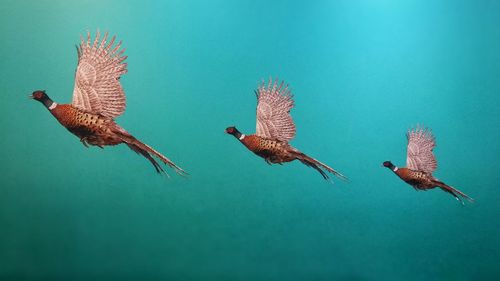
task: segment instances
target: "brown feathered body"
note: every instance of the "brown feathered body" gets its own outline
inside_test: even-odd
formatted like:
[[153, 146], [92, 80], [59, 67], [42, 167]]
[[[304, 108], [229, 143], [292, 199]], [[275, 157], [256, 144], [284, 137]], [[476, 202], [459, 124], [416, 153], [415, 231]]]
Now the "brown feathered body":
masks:
[[434, 188], [438, 186], [438, 181], [430, 174], [424, 172], [412, 170], [407, 168], [398, 168], [395, 172], [397, 176], [398, 176], [404, 181], [416, 189], [421, 190], [426, 190]]
[[286, 142], [265, 138], [255, 135], [250, 135], [242, 137], [241, 141], [248, 149], [265, 160], [269, 164], [280, 164], [297, 160], [306, 165], [318, 171], [326, 180], [330, 177], [322, 170], [322, 168], [333, 174], [343, 180], [347, 180], [347, 178], [332, 168], [315, 159], [308, 156], [290, 145]]
[[187, 173], [170, 160], [160, 153], [137, 139], [117, 124], [111, 118], [85, 111], [75, 107], [70, 104], [57, 104], [53, 109], [49, 110], [56, 119], [69, 131], [78, 137], [85, 146], [91, 145], [100, 147], [117, 145], [122, 143], [127, 145], [132, 150], [148, 159], [155, 168], [157, 172], [166, 172], [152, 156], [156, 156], [164, 163], [172, 168], [180, 175], [186, 175]]
[[264, 138], [256, 135], [250, 135], [244, 137], [241, 141], [249, 150], [253, 152], [257, 155], [263, 158], [269, 163], [274, 163], [281, 164], [279, 163], [289, 162], [297, 159], [295, 155], [297, 150], [292, 147], [287, 143], [276, 140]]
[[228, 127], [226, 132], [236, 137], [246, 148], [264, 159], [269, 164], [280, 164], [293, 161], [298, 160], [305, 165], [310, 167], [318, 171], [322, 175], [324, 179], [329, 179], [328, 174], [323, 169], [343, 180], [347, 180], [346, 177], [337, 171], [323, 163], [313, 158], [306, 155], [290, 145], [288, 142], [259, 136], [257, 135], [246, 135], [242, 134], [234, 127]]
[[395, 171], [394, 171], [397, 176], [417, 190], [422, 190], [424, 191], [438, 187], [439, 188], [455, 197], [458, 201], [463, 202], [459, 196], [460, 196], [472, 202], [473, 199], [456, 188], [452, 187], [437, 179], [430, 174], [425, 172], [412, 170], [407, 168], [399, 168]]
[[51, 112], [56, 119], [67, 129], [79, 138], [84, 145], [88, 144], [101, 147], [108, 145], [116, 145], [122, 143], [123, 141], [116, 133], [117, 131], [124, 130], [111, 119], [98, 114], [95, 114], [81, 110], [69, 104], [63, 104], [61, 105], [57, 105]]

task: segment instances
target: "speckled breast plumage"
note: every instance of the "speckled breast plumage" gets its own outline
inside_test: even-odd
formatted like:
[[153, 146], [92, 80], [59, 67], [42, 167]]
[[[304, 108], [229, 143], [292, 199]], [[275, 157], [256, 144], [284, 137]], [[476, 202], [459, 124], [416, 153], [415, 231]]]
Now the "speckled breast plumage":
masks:
[[247, 148], [259, 156], [263, 157], [267, 162], [274, 163], [290, 162], [296, 159], [293, 155], [290, 154], [289, 150], [293, 148], [287, 143], [276, 140], [264, 138], [260, 137], [256, 135], [246, 136], [242, 141], [242, 142]]
[[79, 137], [85, 145], [89, 144], [101, 147], [105, 145], [115, 145], [120, 143], [123, 141], [111, 130], [117, 126], [113, 120], [97, 114], [86, 112], [76, 108], [71, 105], [66, 104], [64, 105], [59, 105], [51, 111], [58, 121], [72, 133]]
[[405, 168], [401, 168], [396, 171], [397, 175], [406, 182], [411, 185], [415, 188], [420, 189], [429, 189], [435, 187], [436, 185], [433, 180], [433, 176], [425, 172], [417, 171]]

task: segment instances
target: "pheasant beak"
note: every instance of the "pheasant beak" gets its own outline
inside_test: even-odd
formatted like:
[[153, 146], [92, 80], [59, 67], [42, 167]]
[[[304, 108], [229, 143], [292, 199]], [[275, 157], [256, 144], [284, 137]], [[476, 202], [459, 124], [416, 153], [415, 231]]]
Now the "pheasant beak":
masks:
[[28, 98], [29, 99], [34, 99], [34, 96], [33, 95], [29, 95]]

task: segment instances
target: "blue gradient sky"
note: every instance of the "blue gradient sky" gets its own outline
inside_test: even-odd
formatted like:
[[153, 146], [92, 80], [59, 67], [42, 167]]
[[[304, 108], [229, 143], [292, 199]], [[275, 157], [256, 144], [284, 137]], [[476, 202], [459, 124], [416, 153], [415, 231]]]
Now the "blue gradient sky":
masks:
[[[500, 277], [500, 209], [498, 192], [500, 145], [500, 3], [491, 1], [237, 1], [4, 1], [0, 5], [0, 146], [1, 172], [0, 193], [0, 279], [123, 280], [490, 280]], [[127, 95], [128, 110], [116, 121], [137, 137], [163, 153], [192, 174], [187, 180], [174, 176], [169, 180], [155, 174], [151, 165], [124, 146], [87, 149], [51, 117], [43, 107], [25, 97], [36, 89], [44, 89], [57, 103], [71, 102], [76, 56], [75, 46], [84, 32], [98, 29], [116, 34], [126, 49], [129, 72], [121, 80]], [[271, 167], [224, 133], [226, 126], [235, 125], [247, 135], [255, 132], [255, 88], [259, 80], [277, 76], [291, 84], [297, 106], [291, 111], [298, 129], [292, 145], [333, 167], [352, 179], [349, 183], [324, 181], [317, 172], [298, 163]], [[439, 166], [435, 176], [475, 198], [477, 203], [462, 206], [442, 191], [417, 192], [380, 166], [385, 159], [404, 167], [406, 151], [405, 130], [418, 123], [432, 127], [438, 141], [435, 151]]]

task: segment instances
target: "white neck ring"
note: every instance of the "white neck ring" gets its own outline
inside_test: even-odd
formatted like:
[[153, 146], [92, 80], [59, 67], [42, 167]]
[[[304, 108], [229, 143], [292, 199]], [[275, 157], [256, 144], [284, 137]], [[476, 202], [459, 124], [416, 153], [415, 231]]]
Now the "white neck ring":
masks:
[[48, 108], [49, 110], [53, 110], [58, 104], [55, 102], [53, 102]]
[[240, 135], [239, 140], [243, 140], [245, 138], [245, 134], [241, 134], [241, 137]]

